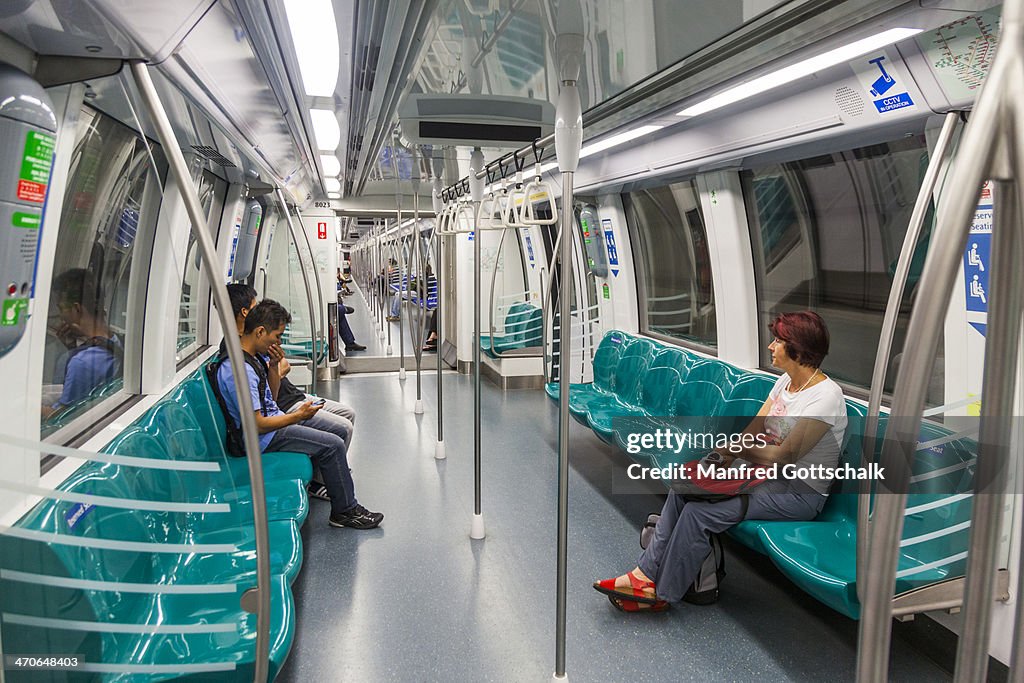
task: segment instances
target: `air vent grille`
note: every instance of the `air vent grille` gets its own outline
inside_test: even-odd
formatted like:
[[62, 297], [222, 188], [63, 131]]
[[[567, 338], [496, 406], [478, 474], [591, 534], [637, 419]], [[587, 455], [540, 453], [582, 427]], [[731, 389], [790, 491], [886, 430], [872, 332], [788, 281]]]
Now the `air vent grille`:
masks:
[[200, 156], [221, 166], [227, 168], [235, 167], [234, 163], [214, 148], [206, 145], [192, 145], [192, 149], [196, 151]]
[[865, 107], [865, 103], [863, 97], [856, 91], [849, 87], [844, 86], [837, 89], [835, 93], [836, 104], [843, 113], [853, 117], [861, 115], [864, 111]]

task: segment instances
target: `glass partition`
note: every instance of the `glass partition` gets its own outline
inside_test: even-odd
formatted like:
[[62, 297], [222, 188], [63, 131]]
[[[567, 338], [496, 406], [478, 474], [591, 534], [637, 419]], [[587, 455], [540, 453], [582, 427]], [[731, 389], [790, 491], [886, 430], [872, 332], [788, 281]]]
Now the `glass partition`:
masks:
[[[97, 110], [83, 107], [77, 127], [55, 254], [44, 359], [42, 402], [42, 436], [50, 435], [82, 414], [90, 407], [119, 391], [123, 387], [124, 354], [130, 331], [128, 288], [139, 227], [152, 221], [154, 216], [143, 216], [143, 199], [147, 182], [161, 182], [154, 176], [147, 147], [136, 132]], [[166, 162], [158, 145], [149, 144], [161, 174], [166, 172]]]
[[622, 197], [635, 251], [639, 251], [636, 260], [643, 274], [639, 279], [641, 303], [641, 328], [643, 332], [709, 347], [717, 346], [716, 313], [706, 230], [695, 183], [690, 180], [629, 193]]
[[[188, 243], [182, 279], [176, 361], [186, 357], [197, 341], [198, 314], [201, 303], [196, 299], [199, 290], [201, 267], [197, 243], [193, 232], [189, 230]], [[207, 219], [207, 225], [212, 234], [216, 233], [220, 221], [227, 188], [227, 183], [207, 170], [197, 169], [193, 175], [203, 212]]]
[[[811, 308], [823, 316], [831, 332], [831, 351], [823, 366], [836, 380], [868, 389], [888, 296], [913, 207], [928, 163], [928, 152], [924, 136], [913, 136], [886, 143], [742, 172], [742, 180], [753, 248], [760, 324], [761, 367], [770, 368], [767, 324], [776, 313]], [[886, 392], [892, 391], [916, 285], [921, 273], [933, 220], [930, 211], [915, 253], [899, 315], [893, 347], [895, 354], [887, 376]], [[942, 372], [936, 373], [929, 400], [942, 403]]]

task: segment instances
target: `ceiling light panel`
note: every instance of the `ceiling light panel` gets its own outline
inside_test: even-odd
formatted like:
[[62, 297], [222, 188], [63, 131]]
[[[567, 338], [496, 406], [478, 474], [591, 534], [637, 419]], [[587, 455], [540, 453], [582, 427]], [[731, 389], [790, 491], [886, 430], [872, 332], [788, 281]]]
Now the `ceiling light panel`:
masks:
[[340, 58], [339, 41], [332, 0], [284, 0], [285, 9], [306, 96], [314, 97], [333, 97], [338, 82]]
[[334, 151], [339, 147], [341, 135], [340, 127], [334, 112], [329, 110], [317, 109], [310, 109], [310, 115], [316, 141], [319, 150], [324, 151]]
[[921, 29], [907, 28], [894, 28], [804, 60], [741, 84], [677, 112], [678, 116], [696, 116], [734, 103], [799, 79], [825, 69], [854, 59], [860, 56], [920, 33]]
[[341, 174], [341, 164], [337, 157], [333, 155], [321, 155], [320, 158], [322, 168], [325, 176], [330, 176], [335, 177]]

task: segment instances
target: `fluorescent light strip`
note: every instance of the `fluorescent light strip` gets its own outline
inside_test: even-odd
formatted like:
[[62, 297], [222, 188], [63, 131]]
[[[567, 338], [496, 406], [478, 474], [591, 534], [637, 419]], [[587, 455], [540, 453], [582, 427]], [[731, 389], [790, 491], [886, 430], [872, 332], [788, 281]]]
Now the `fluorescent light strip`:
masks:
[[324, 189], [328, 192], [335, 193], [340, 192], [341, 187], [340, 185], [340, 181], [335, 178], [324, 178]]
[[584, 146], [581, 150], [580, 155], [580, 160], [598, 152], [603, 151], [643, 136], [661, 129], [663, 125], [645, 125], [601, 140]]
[[334, 111], [320, 109], [310, 109], [310, 116], [318, 149], [322, 151], [335, 151], [340, 143], [341, 131]]
[[337, 177], [341, 172], [341, 167], [340, 162], [336, 156], [332, 155], [321, 155], [320, 159], [323, 171], [326, 176]]
[[894, 28], [804, 60], [731, 88], [719, 94], [677, 112], [677, 116], [697, 116], [767, 91], [822, 70], [851, 60], [862, 55], [920, 33], [922, 29], [906, 28]]
[[341, 196], [340, 192], [328, 192], [327, 195], [328, 199], [339, 199], [342, 197]]
[[305, 91], [309, 97], [330, 97], [334, 95], [339, 75], [340, 51], [338, 34], [333, 7], [331, 0], [285, 0], [284, 5]]

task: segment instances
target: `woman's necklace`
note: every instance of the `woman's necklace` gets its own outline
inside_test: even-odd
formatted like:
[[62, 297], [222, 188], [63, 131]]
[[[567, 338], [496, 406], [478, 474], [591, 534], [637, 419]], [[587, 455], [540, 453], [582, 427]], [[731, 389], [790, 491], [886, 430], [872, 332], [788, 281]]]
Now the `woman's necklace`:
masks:
[[819, 369], [816, 369], [814, 373], [810, 377], [801, 387], [794, 392], [790, 393], [798, 393], [805, 389], [814, 378], [819, 373]]

